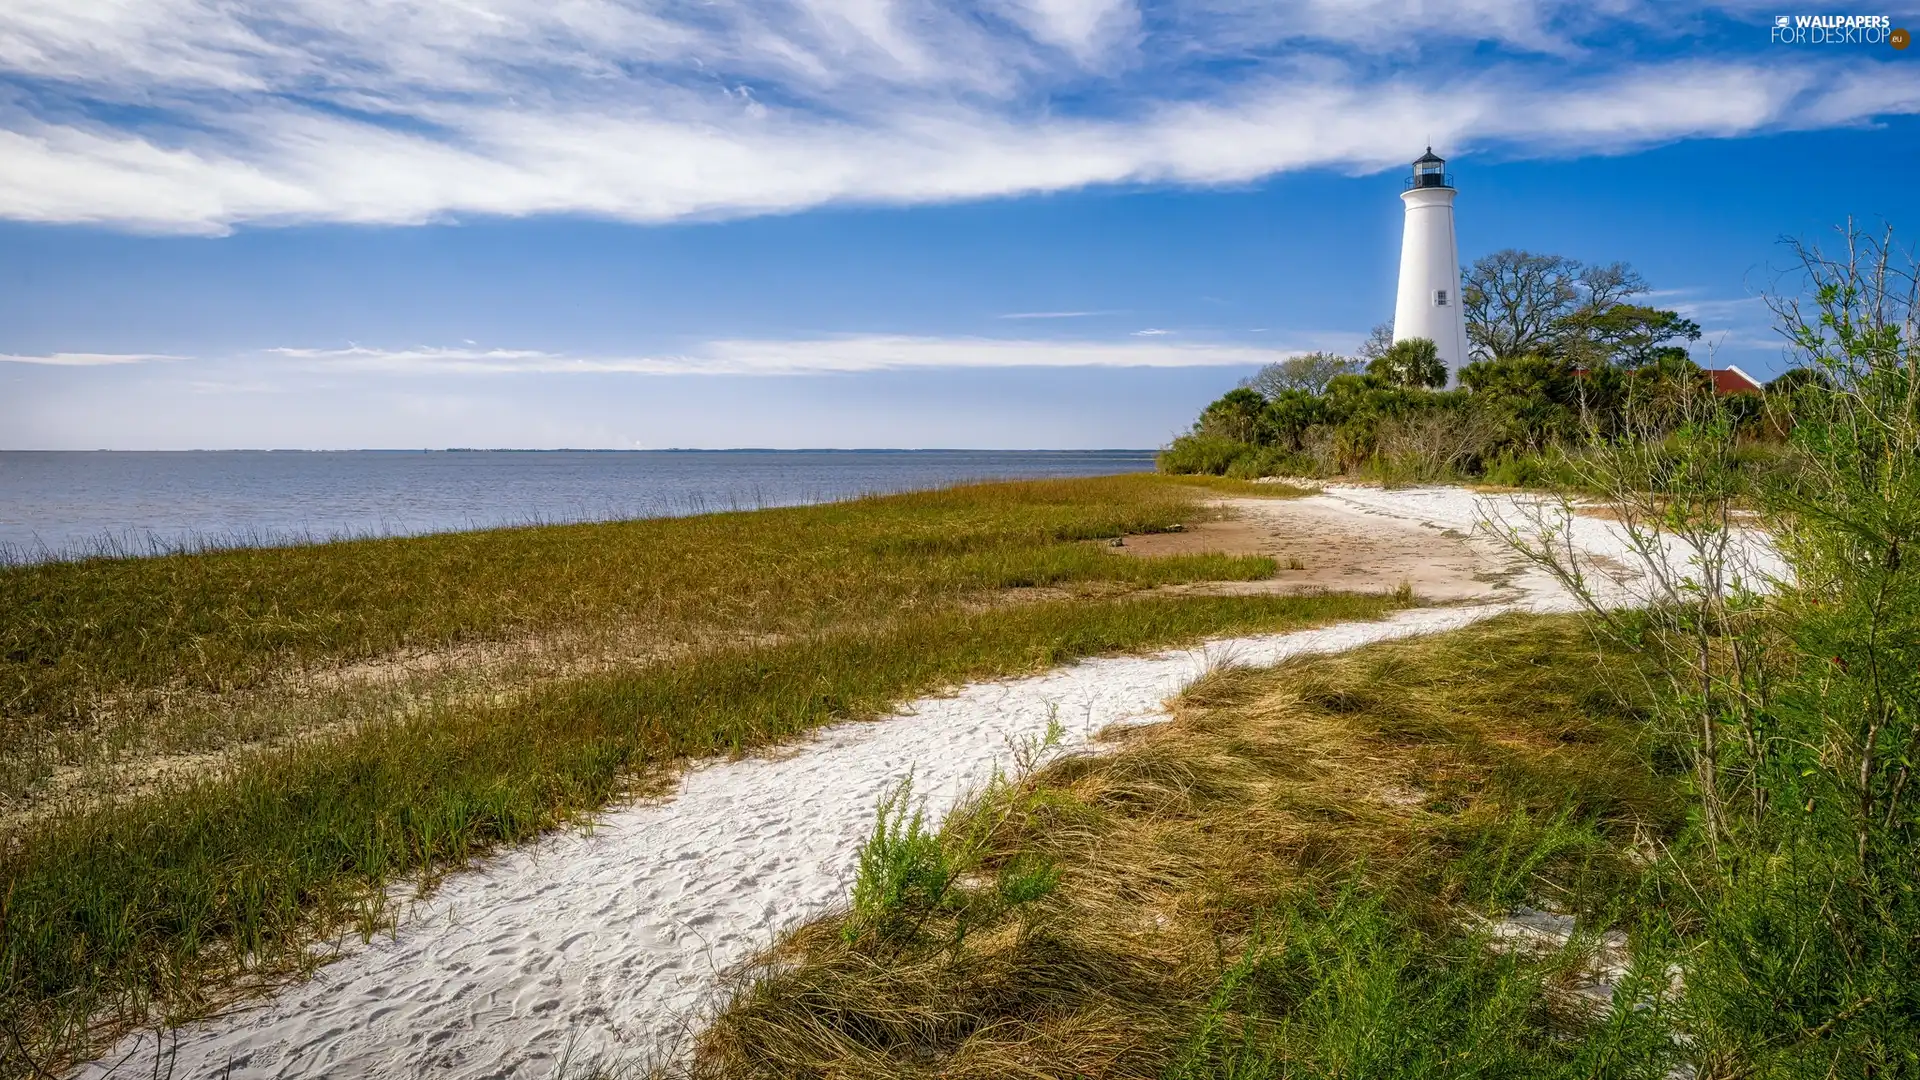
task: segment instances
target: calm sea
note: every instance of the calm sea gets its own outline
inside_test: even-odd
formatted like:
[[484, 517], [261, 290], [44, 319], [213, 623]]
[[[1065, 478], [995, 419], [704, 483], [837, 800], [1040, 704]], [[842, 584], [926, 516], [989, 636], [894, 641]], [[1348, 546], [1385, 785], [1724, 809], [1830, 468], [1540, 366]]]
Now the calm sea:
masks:
[[107, 552], [145, 554], [182, 545], [280, 543], [374, 534], [405, 534], [533, 523], [651, 517], [826, 501], [873, 493], [921, 489], [977, 479], [1083, 476], [1150, 470], [1152, 451], [652, 451], [62, 452], [0, 451], [0, 560], [28, 561]]

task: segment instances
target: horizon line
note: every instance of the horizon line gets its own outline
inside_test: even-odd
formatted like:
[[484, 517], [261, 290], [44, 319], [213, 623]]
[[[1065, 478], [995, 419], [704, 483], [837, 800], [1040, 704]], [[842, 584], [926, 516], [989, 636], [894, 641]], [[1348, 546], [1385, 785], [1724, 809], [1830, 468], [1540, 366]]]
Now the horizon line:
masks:
[[0, 454], [32, 453], [63, 454], [118, 453], [166, 454], [175, 453], [273, 453], [296, 454], [357, 453], [845, 453], [1077, 453], [1156, 453], [1159, 447], [1049, 448], [1039, 447], [761, 447], [753, 446], [704, 448], [700, 447], [615, 448], [571, 447], [451, 447], [368, 447], [323, 449], [258, 447], [134, 449], [100, 447], [87, 449], [31, 448], [3, 448]]

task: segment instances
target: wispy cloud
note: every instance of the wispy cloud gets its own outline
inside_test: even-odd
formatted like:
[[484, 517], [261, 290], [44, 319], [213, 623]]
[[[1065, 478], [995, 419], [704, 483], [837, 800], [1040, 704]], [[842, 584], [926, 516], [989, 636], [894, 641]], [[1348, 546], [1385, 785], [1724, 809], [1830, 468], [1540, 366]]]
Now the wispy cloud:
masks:
[[1735, 298], [1700, 297], [1697, 290], [1661, 290], [1649, 295], [1660, 299], [1674, 310], [1705, 325], [1730, 324], [1771, 324], [1772, 316], [1765, 296], [1759, 295]]
[[887, 336], [874, 335], [800, 340], [720, 340], [683, 352], [636, 355], [575, 355], [529, 350], [424, 347], [385, 349], [357, 345], [339, 349], [279, 348], [267, 350], [270, 355], [323, 370], [423, 374], [626, 373], [660, 375], [808, 375], [910, 369], [948, 369], [1034, 367], [1226, 367], [1258, 365], [1293, 355], [1292, 350], [1219, 343], [1188, 344]]
[[1133, 332], [1133, 336], [1138, 337], [1155, 337], [1169, 335], [1171, 331], [1159, 328], [1145, 328]]
[[1694, 347], [1694, 355], [1704, 363], [1726, 350], [1741, 352], [1779, 352], [1786, 342], [1774, 328], [1774, 317], [1765, 295], [1730, 296], [1716, 295], [1717, 290], [1699, 286], [1651, 289], [1642, 296], [1643, 300], [1656, 306], [1670, 309], [1697, 322], [1702, 328], [1702, 337]]
[[996, 317], [1005, 320], [1056, 319], [1090, 317], [1117, 314], [1117, 312], [1101, 310], [1089, 310], [1085, 311], [1048, 311], [1007, 313]]
[[88, 367], [126, 365], [155, 361], [179, 360], [183, 357], [157, 354], [53, 353], [41, 355], [0, 354], [0, 363], [11, 363], [67, 367]]
[[688, 5], [612, 0], [280, 0], [13, 0], [0, 10], [0, 216], [19, 220], [102, 223], [145, 230], [218, 232], [244, 222], [425, 222], [459, 215], [579, 213], [643, 222], [777, 212], [835, 203], [919, 203], [1129, 183], [1222, 184], [1310, 166], [1369, 171], [1401, 162], [1420, 141], [1521, 154], [1609, 151], [1674, 139], [1858, 122], [1879, 115], [1920, 111], [1920, 68], [1879, 59], [1725, 54], [1687, 60], [1582, 43], [1648, 33], [1711, 8], [1636, 0], [1462, 0], [1462, 4], [1241, 0], [758, 0]]
[[1704, 332], [1695, 355], [1704, 361], [1726, 350], [1780, 354], [1785, 351], [1787, 343], [1775, 327], [1775, 318], [1765, 296], [1756, 295], [1736, 298], [1701, 297], [1670, 302], [1673, 308], [1701, 325]]

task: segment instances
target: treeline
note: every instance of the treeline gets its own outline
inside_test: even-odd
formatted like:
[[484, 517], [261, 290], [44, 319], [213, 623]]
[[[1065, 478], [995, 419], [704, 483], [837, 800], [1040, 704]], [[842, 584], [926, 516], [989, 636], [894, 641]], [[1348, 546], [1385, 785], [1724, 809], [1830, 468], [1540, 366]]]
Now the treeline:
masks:
[[[1363, 475], [1400, 483], [1474, 478], [1524, 487], [1550, 477], [1569, 448], [1596, 438], [1660, 438], [1715, 397], [1711, 377], [1687, 351], [1702, 336], [1698, 324], [1677, 312], [1634, 302], [1650, 290], [1644, 278], [1625, 263], [1587, 264], [1565, 257], [1506, 250], [1479, 259], [1464, 277], [1463, 297], [1472, 361], [1461, 369], [1457, 388], [1447, 389], [1447, 372], [1430, 340], [1392, 341], [1391, 325], [1377, 326], [1352, 357], [1319, 351], [1272, 364], [1206, 408], [1188, 433], [1177, 438], [1158, 458], [1161, 471], [1241, 477]], [[1799, 370], [1774, 381], [1765, 393], [1720, 397], [1714, 408], [1729, 414], [1761, 458], [1782, 435], [1794, 391], [1820, 375]]]

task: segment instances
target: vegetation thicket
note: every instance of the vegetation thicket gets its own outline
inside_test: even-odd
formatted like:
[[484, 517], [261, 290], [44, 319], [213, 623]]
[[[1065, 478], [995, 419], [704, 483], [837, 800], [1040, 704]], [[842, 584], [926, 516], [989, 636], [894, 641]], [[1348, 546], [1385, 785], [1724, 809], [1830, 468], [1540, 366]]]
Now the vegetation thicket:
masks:
[[[1117, 559], [1098, 540], [1206, 519], [1208, 494], [1239, 484], [1132, 477], [984, 485], [751, 513], [0, 568], [0, 732], [15, 813], [0, 832], [0, 1075], [46, 1076], [126, 1026], [202, 1015], [239, 991], [323, 962], [328, 934], [383, 927], [396, 880], [432, 881], [477, 854], [587, 816], [611, 800], [658, 783], [677, 759], [760, 747], [827, 722], [876, 716], [905, 699], [969, 680], [1032, 671], [1088, 654], [1180, 644], [1212, 635], [1378, 616], [1401, 602], [1389, 597], [1167, 596], [1154, 585], [1270, 577], [1272, 560], [1208, 555]], [[431, 659], [368, 698], [355, 679], [396, 656]], [[487, 669], [466, 649], [483, 645], [518, 651], [515, 663]], [[564, 642], [622, 641], [618, 655], [571, 652]], [[1279, 485], [1245, 486], [1246, 494], [1299, 495]], [[158, 783], [137, 782], [162, 765], [184, 763]]]
[[[1167, 724], [1118, 732], [1111, 755], [1070, 757], [999, 782], [936, 831], [906, 813], [906, 793], [882, 809], [848, 910], [796, 932], [740, 975], [688, 1061], [667, 1071], [693, 1077], [1393, 1078], [1563, 1077], [1873, 1080], [1920, 1076], [1920, 557], [1920, 279], [1891, 243], [1847, 228], [1839, 255], [1795, 243], [1806, 294], [1772, 299], [1780, 327], [1805, 364], [1775, 467], [1753, 471], [1741, 456], [1745, 417], [1706, 398], [1683, 397], [1591, 441], [1514, 546], [1588, 602], [1584, 616], [1509, 616], [1462, 632], [1258, 671], [1218, 671], [1187, 691]], [[1562, 543], [1577, 498], [1605, 495], [1640, 567], [1643, 605], [1622, 607], [1592, 588], [1607, 568]], [[1752, 566], [1751, 508], [1757, 508], [1782, 564]], [[1499, 324], [1500, 340], [1538, 347], [1533, 322]]]
[[[1678, 313], [1631, 302], [1649, 291], [1644, 278], [1624, 264], [1593, 265], [1558, 256], [1507, 250], [1477, 260], [1464, 277], [1463, 295], [1471, 358], [1451, 391], [1434, 344], [1422, 338], [1392, 343], [1391, 326], [1377, 326], [1353, 358], [1318, 351], [1270, 365], [1205, 409], [1190, 432], [1175, 439], [1158, 457], [1162, 472], [1242, 477], [1362, 475], [1390, 482], [1480, 480], [1514, 486], [1562, 483], [1579, 474], [1566, 460], [1593, 438], [1645, 437], [1649, 429], [1670, 430], [1693, 398], [1713, 396], [1710, 380], [1685, 347], [1700, 338], [1700, 326]], [[1769, 461], [1798, 388], [1817, 376], [1808, 368], [1777, 379], [1765, 395], [1743, 395], [1721, 402], [1749, 442], [1748, 457]]]

